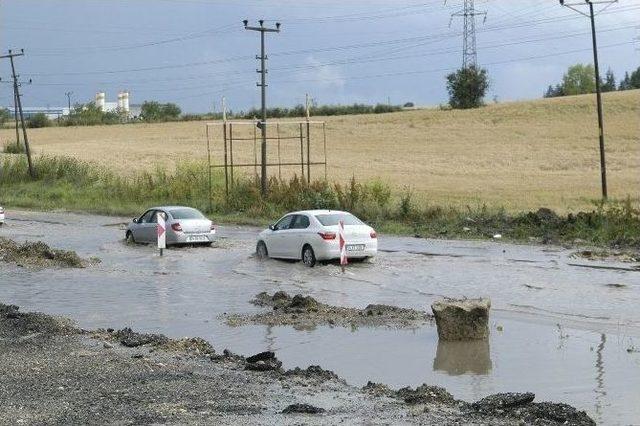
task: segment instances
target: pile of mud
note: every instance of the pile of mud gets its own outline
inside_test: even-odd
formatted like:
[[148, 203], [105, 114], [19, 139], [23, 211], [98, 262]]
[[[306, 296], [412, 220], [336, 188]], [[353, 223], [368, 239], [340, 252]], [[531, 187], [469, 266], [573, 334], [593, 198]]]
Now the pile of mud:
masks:
[[24, 338], [29, 336], [40, 335], [44, 336], [76, 334], [78, 331], [72, 322], [65, 318], [60, 318], [38, 313], [21, 313], [18, 306], [0, 304], [0, 338], [10, 338], [19, 336]]
[[[533, 394], [495, 394], [473, 403], [457, 400], [443, 388], [424, 384], [414, 389], [409, 387], [393, 390], [382, 384], [370, 383], [360, 390], [352, 387], [334, 373], [317, 366], [284, 371], [274, 352], [263, 352], [247, 358], [225, 351], [218, 356], [209, 343], [197, 338], [174, 340], [163, 335], [138, 333], [128, 328], [116, 331], [112, 329], [85, 332], [74, 327], [67, 321], [36, 313], [20, 313], [16, 306], [0, 304], [0, 357], [4, 370], [0, 378], [0, 388], [6, 398], [0, 417], [0, 423], [37, 418], [39, 423], [59, 422], [74, 423], [166, 423], [179, 424], [219, 422], [221, 417], [246, 423], [283, 423], [283, 416], [298, 416], [296, 423], [307, 424], [367, 423], [376, 419], [384, 423], [449, 424], [481, 424], [500, 425], [525, 424], [591, 426], [595, 424], [585, 413], [565, 404], [535, 403]], [[24, 376], [24, 364], [37, 365], [38, 379], [30, 380]], [[282, 386], [272, 386], [276, 379]], [[59, 404], [48, 404], [54, 398]], [[93, 410], [85, 410], [88, 403]], [[212, 391], [216, 398], [212, 404]]]
[[259, 324], [271, 326], [292, 326], [297, 329], [304, 330], [309, 330], [321, 325], [337, 326], [349, 328], [368, 327], [409, 328], [416, 328], [433, 321], [433, 316], [428, 313], [415, 310], [385, 305], [370, 305], [363, 309], [332, 306], [320, 302], [309, 296], [297, 295], [291, 296], [282, 290], [271, 295], [265, 292], [259, 294], [251, 302], [258, 306], [272, 308], [269, 311], [252, 315], [233, 314], [224, 316], [227, 324], [231, 326], [240, 326], [250, 324]]
[[625, 263], [636, 263], [640, 262], [640, 253], [624, 252], [626, 251], [605, 250], [600, 249], [596, 250], [583, 250], [573, 253], [571, 257], [594, 261], [606, 261], [610, 260]]
[[94, 258], [90, 261], [85, 260], [78, 256], [76, 252], [50, 248], [46, 243], [40, 241], [34, 242], [25, 242], [21, 244], [9, 239], [0, 236], [0, 261], [8, 262], [17, 264], [18, 266], [39, 268], [54, 267], [83, 268], [98, 260]]

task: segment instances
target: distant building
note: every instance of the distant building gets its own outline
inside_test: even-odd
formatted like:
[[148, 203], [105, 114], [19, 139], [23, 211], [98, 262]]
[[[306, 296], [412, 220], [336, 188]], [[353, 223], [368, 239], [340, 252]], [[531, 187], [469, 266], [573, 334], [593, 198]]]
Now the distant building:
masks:
[[128, 118], [135, 118], [139, 117], [141, 110], [141, 105], [136, 104], [132, 105], [130, 103], [130, 93], [127, 91], [118, 92], [118, 98], [117, 102], [107, 102], [106, 96], [105, 92], [97, 92], [95, 99], [95, 105], [104, 112], [115, 112], [120, 113]]
[[[25, 119], [29, 119], [35, 115], [41, 113], [46, 115], [50, 119], [54, 120], [69, 115], [70, 111], [68, 107], [23, 107], [23, 114]], [[15, 117], [15, 109], [12, 107], [8, 107], [9, 112]]]

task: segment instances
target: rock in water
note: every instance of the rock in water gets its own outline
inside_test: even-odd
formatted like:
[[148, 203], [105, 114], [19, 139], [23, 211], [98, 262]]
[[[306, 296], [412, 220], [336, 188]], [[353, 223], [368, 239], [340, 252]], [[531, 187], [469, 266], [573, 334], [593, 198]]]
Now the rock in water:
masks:
[[438, 301], [432, 304], [432, 310], [434, 314], [440, 339], [453, 341], [460, 340], [469, 340], [486, 339], [489, 335], [488, 321], [489, 317], [489, 312], [491, 303], [489, 299], [465, 299], [463, 300], [448, 300]]

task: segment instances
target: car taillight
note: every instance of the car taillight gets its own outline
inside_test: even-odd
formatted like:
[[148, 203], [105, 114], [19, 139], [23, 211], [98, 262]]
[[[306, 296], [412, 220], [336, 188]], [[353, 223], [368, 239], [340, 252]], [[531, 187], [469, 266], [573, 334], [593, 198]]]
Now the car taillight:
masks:
[[176, 231], [177, 232], [182, 232], [182, 228], [180, 224], [181, 223], [173, 223], [171, 226], [172, 230]]
[[336, 233], [330, 232], [319, 232], [318, 235], [324, 240], [334, 240], [336, 237]]
[[371, 231], [370, 233], [370, 237], [371, 239], [375, 239], [377, 238], [377, 234], [376, 231]]

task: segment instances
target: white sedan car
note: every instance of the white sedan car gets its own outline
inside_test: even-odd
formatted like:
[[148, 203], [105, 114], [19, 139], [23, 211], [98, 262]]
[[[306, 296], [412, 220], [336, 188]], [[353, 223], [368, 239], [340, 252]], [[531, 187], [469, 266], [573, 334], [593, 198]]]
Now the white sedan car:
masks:
[[282, 218], [278, 222], [259, 234], [256, 250], [257, 256], [261, 258], [269, 257], [274, 258], [302, 260], [305, 265], [312, 267], [319, 261], [340, 259], [339, 234], [339, 222], [343, 220], [345, 231], [345, 245], [348, 258], [363, 259], [374, 257], [377, 253], [377, 235], [374, 229], [364, 223], [352, 214], [340, 211], [322, 210], [291, 212]]
[[3, 207], [1, 205], [0, 207], [0, 226], [2, 226], [4, 224], [5, 220], [5, 211]]

